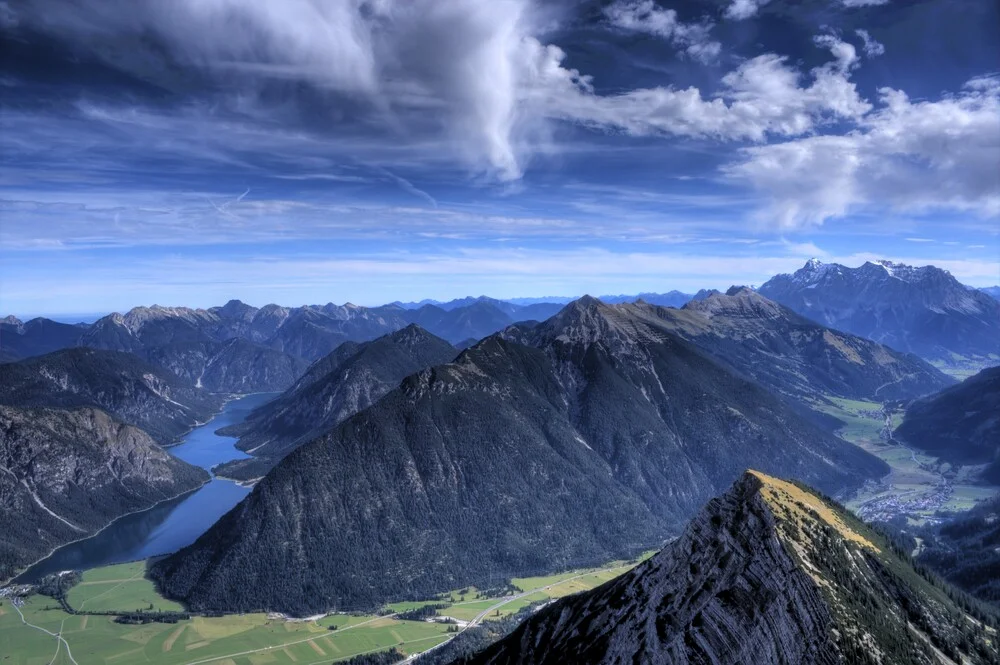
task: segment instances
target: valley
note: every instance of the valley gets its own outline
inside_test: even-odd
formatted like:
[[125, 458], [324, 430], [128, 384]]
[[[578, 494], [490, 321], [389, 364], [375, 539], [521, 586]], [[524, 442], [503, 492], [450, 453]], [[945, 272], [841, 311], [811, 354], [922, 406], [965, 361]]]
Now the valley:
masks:
[[974, 482], [972, 470], [964, 467], [954, 467], [933, 457], [910, 448], [897, 439], [887, 437], [886, 430], [893, 431], [902, 421], [902, 412], [876, 402], [826, 396], [815, 404], [816, 409], [842, 420], [846, 425], [837, 432], [840, 436], [886, 462], [892, 470], [888, 476], [878, 481], [869, 481], [845, 505], [865, 520], [889, 522], [901, 516], [913, 525], [942, 520], [938, 513], [952, 513], [964, 511], [1000, 493], [1000, 487]]
[[[458, 589], [424, 601], [389, 604], [381, 614], [335, 614], [303, 620], [287, 620], [280, 615], [260, 613], [240, 614], [213, 617], [196, 616], [176, 622], [129, 625], [115, 623], [112, 616], [85, 612], [127, 612], [152, 606], [159, 611], [178, 611], [182, 607], [160, 596], [145, 575], [146, 563], [140, 561], [86, 570], [80, 583], [68, 590], [67, 601], [77, 614], [66, 612], [55, 599], [37, 594], [15, 602], [11, 597], [0, 597], [0, 652], [12, 656], [2, 662], [12, 665], [32, 665], [42, 661], [58, 665], [94, 663], [130, 663], [156, 665], [261, 665], [300, 665], [328, 663], [394, 647], [411, 656], [444, 644], [463, 631], [480, 623], [500, 620], [528, 607], [596, 587], [632, 569], [638, 562], [615, 561], [596, 568], [567, 571], [546, 577], [514, 579], [510, 590], [492, 598], [473, 588]], [[398, 614], [427, 605], [436, 606], [438, 614], [435, 621], [401, 619]], [[56, 641], [60, 638], [70, 647], [56, 651]]]
[[[29, 582], [50, 573], [72, 569], [80, 570], [170, 553], [194, 541], [220, 517], [248, 494], [250, 489], [234, 482], [213, 476], [198, 489], [178, 497], [161, 502], [148, 509], [120, 517], [93, 536], [64, 545], [30, 567], [16, 579]], [[274, 394], [262, 393], [237, 398], [228, 402], [218, 414], [186, 435], [183, 441], [166, 449], [172, 456], [210, 472], [218, 464], [247, 456], [234, 447], [235, 438], [215, 434], [216, 429], [243, 421], [249, 411], [273, 398]]]

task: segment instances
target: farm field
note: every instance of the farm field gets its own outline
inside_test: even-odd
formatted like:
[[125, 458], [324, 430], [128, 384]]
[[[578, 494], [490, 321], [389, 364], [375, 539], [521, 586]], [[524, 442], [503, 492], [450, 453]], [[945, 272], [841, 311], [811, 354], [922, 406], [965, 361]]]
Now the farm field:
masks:
[[[252, 614], [192, 618], [173, 624], [126, 625], [115, 623], [112, 616], [67, 614], [54, 599], [34, 594], [17, 609], [5, 598], [0, 605], [0, 663], [4, 665], [143, 665], [304, 665], [337, 662], [360, 654], [394, 648], [413, 655], [450, 639], [449, 624], [423, 621], [405, 621], [389, 616], [333, 614], [316, 620], [286, 620], [276, 615]], [[515, 580], [522, 593], [504, 598], [483, 598], [474, 587], [451, 592], [442, 599], [391, 604], [388, 608], [395, 613], [429, 604], [450, 603], [440, 614], [468, 623], [490, 610], [481, 620], [504, 617], [530, 604], [592, 588], [627, 571], [635, 564], [618, 561], [601, 568], [572, 571], [552, 576]], [[151, 583], [143, 577], [145, 561], [88, 570], [66, 597], [73, 608], [95, 611], [127, 611], [146, 609], [178, 610], [179, 606], [159, 596]]]

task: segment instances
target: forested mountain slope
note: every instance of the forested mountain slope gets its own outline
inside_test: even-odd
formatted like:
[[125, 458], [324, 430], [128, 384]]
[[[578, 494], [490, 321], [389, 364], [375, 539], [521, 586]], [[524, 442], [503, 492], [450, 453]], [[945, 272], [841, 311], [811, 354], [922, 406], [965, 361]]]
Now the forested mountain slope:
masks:
[[229, 477], [244, 479], [260, 477], [297, 446], [326, 432], [345, 419], [370, 405], [394, 388], [407, 376], [427, 367], [443, 364], [453, 359], [459, 352], [447, 342], [413, 324], [403, 329], [372, 341], [359, 344], [346, 343], [328, 356], [317, 361], [300, 380], [282, 395], [252, 412], [244, 422], [221, 430], [221, 434], [240, 437], [237, 447], [252, 454], [253, 459], [236, 461], [222, 466], [217, 471]]

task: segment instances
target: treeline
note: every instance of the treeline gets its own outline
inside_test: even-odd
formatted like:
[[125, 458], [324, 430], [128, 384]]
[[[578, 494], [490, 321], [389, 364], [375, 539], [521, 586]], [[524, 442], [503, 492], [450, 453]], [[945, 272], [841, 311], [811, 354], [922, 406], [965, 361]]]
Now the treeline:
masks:
[[438, 615], [440, 610], [450, 606], [447, 604], [428, 604], [412, 609], [397, 613], [396, 617], [397, 619], [413, 621], [424, 621]]
[[90, 614], [116, 614], [114, 622], [122, 624], [138, 625], [152, 623], [163, 623], [172, 624], [182, 620], [186, 620], [191, 618], [191, 614], [186, 612], [162, 612], [136, 611], [127, 613], [116, 613], [112, 612], [104, 613], [87, 613]]
[[406, 655], [394, 647], [390, 650], [376, 653], [359, 655], [351, 658], [345, 661], [337, 661], [336, 665], [391, 665], [405, 659]]

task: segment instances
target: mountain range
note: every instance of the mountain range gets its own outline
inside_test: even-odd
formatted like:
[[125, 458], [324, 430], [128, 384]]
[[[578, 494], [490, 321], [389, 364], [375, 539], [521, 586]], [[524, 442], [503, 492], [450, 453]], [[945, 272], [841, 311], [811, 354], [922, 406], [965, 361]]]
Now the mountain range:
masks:
[[[711, 354], [713, 358], [750, 377], [775, 392], [799, 400], [804, 407], [811, 407], [830, 396], [860, 399], [912, 398], [951, 385], [955, 381], [915, 356], [898, 353], [869, 340], [826, 329], [747, 289], [734, 288], [727, 294], [713, 293], [700, 301], [692, 301], [679, 310], [642, 303], [616, 305], [615, 309], [662, 325]], [[313, 365], [305, 375], [279, 398], [257, 409], [245, 422], [222, 430], [220, 434], [242, 437], [236, 446], [251, 453], [255, 459], [234, 461], [218, 468], [216, 472], [242, 480], [257, 479], [293, 448], [320, 435], [394, 388], [404, 377], [426, 367], [448, 362], [458, 351], [415, 325], [366, 344], [346, 343]], [[524, 323], [503, 334], [515, 339], [533, 326]]]
[[1000, 361], [1000, 302], [983, 292], [964, 286], [947, 271], [931, 266], [917, 268], [887, 261], [868, 262], [855, 269], [836, 264], [826, 264], [813, 259], [793, 274], [778, 274], [760, 287], [759, 293], [821, 324], [880, 342], [899, 351], [914, 353], [926, 359], [954, 366], [993, 364]]
[[1000, 662], [996, 640], [969, 614], [964, 600], [944, 585], [920, 575], [887, 541], [840, 508], [803, 486], [749, 471], [728, 492], [713, 500], [693, 519], [679, 539], [628, 573], [589, 592], [572, 595], [544, 607], [504, 639], [476, 655], [455, 661], [454, 665], [556, 665], [575, 662], [596, 665], [629, 665], [640, 663], [747, 665], [782, 663], [793, 665], [856, 665], [965, 663], [983, 665]]
[[805, 480], [834, 493], [886, 474], [886, 464], [823, 430], [751, 380], [721, 365], [636, 306], [610, 307], [592, 298], [582, 298], [541, 324], [518, 327], [486, 339], [449, 362], [411, 375], [377, 402], [291, 453], [258, 483], [250, 495], [191, 546], [159, 562], [151, 571], [165, 592], [197, 609], [278, 610], [301, 615], [334, 608], [374, 607], [390, 599], [413, 598], [472, 583], [600, 561], [641, 550], [675, 534], [700, 505], [751, 466]]

